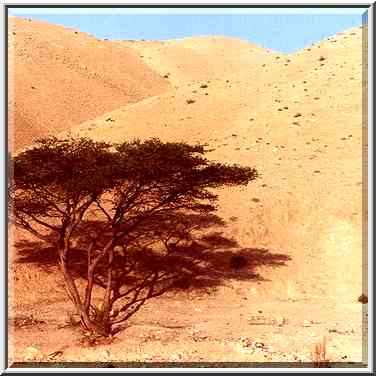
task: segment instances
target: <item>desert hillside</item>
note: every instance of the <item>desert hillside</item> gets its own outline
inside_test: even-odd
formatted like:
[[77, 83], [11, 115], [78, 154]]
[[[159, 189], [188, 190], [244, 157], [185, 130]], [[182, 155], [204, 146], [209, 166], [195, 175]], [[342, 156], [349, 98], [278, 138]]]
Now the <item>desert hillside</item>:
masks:
[[[271, 271], [272, 289], [266, 288], [269, 295], [276, 288], [279, 294], [304, 295], [308, 291], [328, 295], [336, 299], [353, 301], [362, 292], [362, 142], [363, 138], [362, 117], [362, 28], [357, 28], [336, 36], [291, 55], [274, 54], [257, 49], [261, 62], [254, 56], [257, 75], [252, 70], [248, 60], [252, 58], [239, 47], [249, 45], [240, 41], [225, 40], [228, 54], [236, 53], [238, 69], [221, 70], [221, 75], [214, 78], [211, 64], [206, 64], [197, 77], [195, 66], [180, 77], [176, 71], [170, 74], [175, 88], [164, 94], [120, 108], [79, 126], [73, 132], [103, 140], [119, 141], [132, 138], [159, 137], [164, 140], [208, 143], [211, 159], [257, 167], [263, 176], [258, 182], [236, 192], [222, 192], [220, 209], [227, 219], [234, 218], [229, 231], [245, 246], [261, 246], [281, 250], [293, 256], [289, 267], [279, 272]], [[198, 50], [201, 56], [214, 50], [217, 63], [218, 57], [217, 38], [194, 38], [187, 40], [175, 41], [162, 44], [134, 42], [135, 49], [147, 49], [151, 63], [158, 57], [160, 74], [164, 68], [162, 57], [171, 65], [171, 51], [175, 45], [178, 51], [185, 50], [187, 61], [196, 62]], [[195, 48], [202, 43], [209, 48]], [[201, 75], [207, 73], [207, 79]]]
[[132, 48], [137, 52], [140, 58], [153, 69], [160, 74], [166, 77], [176, 87], [185, 86], [191, 83], [214, 79], [220, 79], [233, 74], [238, 75], [244, 72], [249, 78], [260, 74], [264, 65], [272, 62], [274, 57], [277, 56], [273, 51], [265, 49], [249, 42], [233, 38], [217, 36], [215, 37], [192, 37], [161, 42], [159, 41], [118, 41], [120, 45]]
[[9, 60], [8, 64], [9, 74], [9, 116], [10, 142], [15, 150], [27, 145], [38, 137], [54, 134], [63, 130], [67, 130], [72, 126], [117, 108], [166, 91], [170, 85], [165, 79], [153, 71], [129, 48], [103, 40], [99, 40], [85, 33], [55, 25], [11, 16], [9, 20], [8, 42], [9, 48]]
[[[363, 95], [362, 27], [354, 28], [292, 54], [284, 54], [268, 50], [245, 41], [222, 37], [195, 37], [164, 42], [148, 41], [98, 41], [88, 35], [49, 25], [34, 23], [41, 28], [49, 28], [42, 40], [61, 40], [72, 49], [63, 56], [76, 56], [77, 64], [100, 70], [101, 74], [94, 79], [79, 69], [56, 60], [56, 50], [49, 55], [39, 56], [35, 47], [29, 54], [34, 71], [47, 58], [52, 71], [27, 75], [28, 85], [15, 84], [25, 102], [15, 106], [16, 131], [27, 116], [37, 116], [25, 110], [35, 102], [44, 124], [50, 127], [66, 117], [70, 126], [49, 128], [56, 134], [69, 128], [73, 134], [114, 142], [139, 138], [157, 137], [165, 141], [181, 141], [207, 143], [209, 159], [257, 167], [262, 177], [245, 187], [219, 191], [219, 214], [228, 222], [222, 232], [239, 243], [233, 251], [248, 255], [254, 277], [228, 280], [213, 294], [204, 298], [158, 298], [133, 320], [142, 330], [155, 330], [156, 321], [183, 323], [208, 334], [200, 344], [193, 343], [202, 359], [173, 341], [180, 334], [187, 343], [193, 338], [183, 330], [167, 339], [158, 333], [165, 342], [166, 354], [142, 344], [145, 353], [164, 360], [169, 359], [168, 348], [190, 355], [179, 359], [218, 361], [230, 356], [247, 361], [310, 360], [312, 347], [317, 339], [327, 336], [332, 359], [362, 361], [363, 307], [357, 300], [363, 291], [364, 239], [362, 227], [364, 191], [362, 154], [366, 144], [366, 130], [362, 117]], [[32, 284], [23, 285], [27, 266], [19, 264], [14, 289], [14, 302], [20, 312], [26, 304], [17, 296], [30, 296], [29, 306], [42, 298], [31, 294]], [[276, 350], [252, 354], [239, 352], [234, 338], [245, 334], [260, 338]], [[64, 80], [52, 84], [50, 80], [63, 65], [67, 80], [81, 80], [76, 95], [85, 97], [85, 105], [76, 98]], [[249, 317], [253, 315], [282, 318], [289, 324], [271, 326], [249, 326]], [[51, 91], [47, 98], [26, 96], [33, 79]], [[51, 281], [55, 278], [39, 270], [27, 278], [36, 283], [44, 278]], [[140, 357], [130, 349], [129, 356], [123, 354], [120, 347], [108, 348], [124, 360]], [[66, 113], [55, 95], [64, 87], [66, 106], [74, 106]], [[120, 72], [125, 60], [140, 75]], [[126, 92], [138, 88], [137, 95], [124, 96], [123, 84]], [[89, 88], [89, 81], [95, 88], [82, 95], [83, 87]], [[24, 145], [31, 140], [16, 133]], [[106, 84], [111, 81], [118, 85], [110, 90]], [[23, 36], [15, 45], [21, 51]], [[28, 21], [16, 20], [27, 29]], [[171, 306], [180, 315], [172, 317]], [[46, 309], [43, 314], [49, 318], [53, 314]], [[150, 312], [157, 316], [151, 325]], [[48, 51], [50, 42], [41, 48]], [[64, 298], [59, 295], [62, 307]]]

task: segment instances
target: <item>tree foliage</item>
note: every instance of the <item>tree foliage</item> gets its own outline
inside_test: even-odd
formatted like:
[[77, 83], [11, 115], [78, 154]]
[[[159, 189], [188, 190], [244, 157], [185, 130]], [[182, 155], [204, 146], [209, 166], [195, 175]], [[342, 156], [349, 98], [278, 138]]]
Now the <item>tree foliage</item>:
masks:
[[[95, 141], [85, 138], [70, 138], [66, 139], [48, 138], [40, 140], [37, 146], [25, 151], [13, 158], [13, 177], [10, 189], [11, 214], [15, 224], [55, 247], [68, 295], [80, 316], [82, 324], [87, 330], [107, 336], [119, 330], [126, 320], [139, 309], [146, 300], [160, 295], [178, 283], [184, 283], [193, 275], [205, 244], [197, 242], [194, 234], [208, 226], [219, 225], [222, 221], [215, 215], [217, 195], [216, 189], [224, 186], [245, 185], [259, 176], [254, 168], [210, 162], [204, 155], [206, 151], [203, 145], [189, 145], [185, 143], [164, 143], [157, 139], [116, 144]], [[77, 286], [73, 271], [79, 269], [86, 280], [86, 287], [82, 292]], [[99, 288], [102, 294], [94, 294], [95, 288]]]

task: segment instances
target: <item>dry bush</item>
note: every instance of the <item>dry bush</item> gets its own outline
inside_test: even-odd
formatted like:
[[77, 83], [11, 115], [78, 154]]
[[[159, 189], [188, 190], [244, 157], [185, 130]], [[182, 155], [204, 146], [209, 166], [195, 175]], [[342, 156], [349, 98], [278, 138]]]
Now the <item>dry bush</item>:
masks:
[[327, 367], [329, 362], [329, 359], [327, 358], [326, 337], [324, 336], [320, 341], [316, 342], [314, 351], [313, 356], [314, 367]]

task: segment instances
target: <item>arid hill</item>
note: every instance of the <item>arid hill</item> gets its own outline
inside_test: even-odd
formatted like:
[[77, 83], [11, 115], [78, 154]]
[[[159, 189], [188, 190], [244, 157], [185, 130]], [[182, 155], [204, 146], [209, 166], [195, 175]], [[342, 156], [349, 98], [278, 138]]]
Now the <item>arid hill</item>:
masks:
[[9, 49], [9, 116], [10, 142], [14, 150], [24, 147], [36, 138], [68, 129], [72, 126], [100, 115], [106, 112], [163, 92], [169, 88], [168, 81], [150, 69], [131, 49], [109, 41], [99, 40], [85, 33], [52, 24], [10, 16], [8, 37]]
[[[363, 144], [362, 111], [362, 29], [356, 28], [290, 55], [271, 53], [257, 49], [260, 59], [250, 66], [251, 57], [239, 48], [244, 45], [248, 52], [251, 45], [241, 41], [225, 39], [227, 58], [236, 61], [237, 69], [226, 70], [223, 63], [221, 76], [214, 76], [212, 65], [222, 66], [218, 57], [222, 38], [200, 38], [162, 43], [152, 42], [133, 42], [134, 48], [141, 51], [146, 62], [158, 60], [159, 73], [169, 71], [175, 88], [161, 95], [120, 108], [79, 126], [73, 132], [103, 140], [119, 141], [123, 139], [159, 137], [165, 140], [183, 140], [191, 142], [207, 142], [213, 159], [256, 166], [264, 175], [258, 182], [237, 192], [221, 192], [221, 210], [227, 218], [234, 218], [228, 231], [246, 246], [262, 246], [285, 251], [294, 256], [290, 267], [277, 273], [272, 270], [273, 287], [280, 293], [300, 296], [308, 292], [306, 286], [317, 294], [329, 295], [336, 299], [353, 301], [362, 291], [362, 148]], [[192, 68], [180, 76], [170, 68], [175, 45], [180, 54], [184, 49], [184, 60], [192, 63]], [[203, 57], [213, 51], [216, 57], [211, 64], [204, 64], [199, 76], [194, 66], [198, 50]], [[163, 70], [163, 58], [169, 67]], [[200, 75], [207, 71], [207, 79]], [[282, 272], [278, 283], [274, 280]], [[239, 60], [232, 57], [233, 52]]]
[[132, 48], [137, 52], [144, 62], [157, 72], [169, 79], [169, 81], [177, 87], [191, 83], [215, 79], [219, 79], [234, 74], [238, 75], [243, 72], [249, 77], [253, 77], [257, 75], [264, 64], [272, 62], [276, 54], [272, 51], [253, 44], [247, 41], [226, 37], [217, 36], [215, 37], [192, 37], [161, 42], [159, 41], [119, 41], [120, 45]]
[[[363, 268], [366, 264], [364, 234], [362, 226], [365, 182], [362, 158], [366, 144], [366, 130], [362, 115], [364, 89], [362, 52], [363, 28], [354, 28], [292, 54], [284, 54], [262, 48], [248, 42], [224, 37], [200, 37], [162, 42], [150, 41], [123, 41], [101, 42], [79, 33], [80, 40], [86, 38], [91, 41], [87, 51], [95, 51], [94, 46], [109, 46], [109, 53], [123, 53], [132, 57], [158, 84], [154, 85], [139, 78], [135, 79], [140, 88], [146, 85], [161, 90], [119, 105], [118, 96], [111, 97], [115, 106], [81, 122], [76, 117], [79, 111], [69, 113], [73, 134], [88, 136], [98, 140], [117, 141], [139, 138], [158, 137], [165, 141], [207, 142], [210, 159], [256, 167], [263, 176], [247, 187], [219, 191], [219, 214], [228, 222], [223, 234], [239, 242], [239, 252], [250, 252], [249, 263], [260, 278], [230, 281], [206, 299], [189, 301], [163, 297], [150, 305], [155, 320], [185, 324], [200, 328], [212, 342], [192, 343], [193, 349], [199, 349], [200, 358], [171, 339], [171, 349], [190, 354], [177, 359], [190, 360], [279, 361], [312, 360], [312, 350], [316, 341], [326, 335], [331, 360], [348, 360], [361, 361], [362, 357], [363, 323], [362, 306], [357, 300], [362, 293]], [[30, 303], [41, 301], [29, 290], [42, 279], [51, 280], [55, 278], [40, 271], [31, 275], [26, 287], [22, 273], [29, 274], [27, 265], [19, 264], [14, 292], [14, 302], [20, 310], [26, 304], [17, 296], [30, 296]], [[235, 336], [259, 337], [276, 350], [250, 354], [238, 349]], [[275, 327], [249, 324], [252, 314], [277, 317], [282, 324]], [[140, 312], [134, 322], [144, 331], [150, 327], [150, 311]], [[122, 359], [136, 359], [143, 356], [130, 352], [125, 356], [123, 342], [111, 348]], [[142, 345], [145, 353], [157, 354], [151, 359], [170, 359], [171, 355]], [[288, 261], [277, 264], [268, 258], [269, 253], [284, 255]], [[183, 328], [177, 335], [188, 335], [182, 343], [188, 343], [192, 338]], [[43, 113], [46, 119], [54, 119], [51, 112]], [[67, 128], [53, 128], [56, 133]], [[56, 110], [57, 116], [68, 116]], [[79, 47], [71, 45], [76, 54]], [[72, 351], [69, 356], [79, 359]]]

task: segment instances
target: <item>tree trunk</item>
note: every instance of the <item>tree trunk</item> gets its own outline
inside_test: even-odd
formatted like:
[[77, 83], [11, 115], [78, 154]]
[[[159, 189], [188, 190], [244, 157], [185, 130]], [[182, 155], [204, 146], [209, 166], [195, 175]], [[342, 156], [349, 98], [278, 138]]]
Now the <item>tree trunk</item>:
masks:
[[96, 334], [107, 336], [110, 334], [99, 324], [92, 322], [88, 314], [88, 310], [85, 310], [75, 283], [71, 274], [67, 268], [66, 262], [62, 258], [60, 261], [60, 268], [63, 275], [66, 288], [68, 294], [77, 311], [77, 312], [80, 317], [82, 326], [87, 330]]
[[112, 263], [113, 263], [114, 255], [113, 247], [112, 244], [108, 251], [108, 258], [107, 281], [107, 285], [105, 293], [103, 300], [102, 311], [102, 322], [104, 331], [110, 335], [111, 331], [110, 313], [112, 308], [112, 301], [111, 296], [113, 291], [112, 288], [112, 272], [113, 268]]

